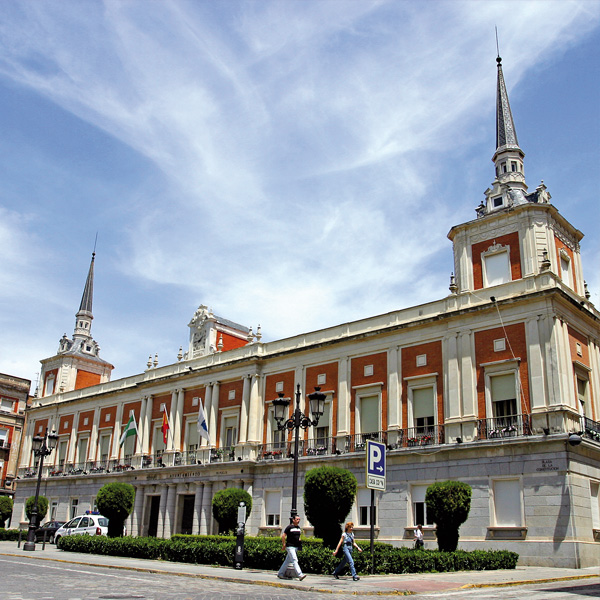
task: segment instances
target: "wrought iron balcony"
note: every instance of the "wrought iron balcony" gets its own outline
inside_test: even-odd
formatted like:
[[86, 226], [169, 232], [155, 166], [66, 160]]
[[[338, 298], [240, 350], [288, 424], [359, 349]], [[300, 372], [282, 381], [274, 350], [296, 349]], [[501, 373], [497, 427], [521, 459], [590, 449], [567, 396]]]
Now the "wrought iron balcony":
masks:
[[600, 423], [593, 420], [587, 417], [582, 417], [582, 431], [583, 435], [587, 437], [596, 441], [600, 442]]
[[494, 439], [527, 436], [531, 435], [531, 420], [529, 415], [524, 414], [510, 416], [496, 417], [478, 420], [477, 425], [477, 429], [478, 439]]

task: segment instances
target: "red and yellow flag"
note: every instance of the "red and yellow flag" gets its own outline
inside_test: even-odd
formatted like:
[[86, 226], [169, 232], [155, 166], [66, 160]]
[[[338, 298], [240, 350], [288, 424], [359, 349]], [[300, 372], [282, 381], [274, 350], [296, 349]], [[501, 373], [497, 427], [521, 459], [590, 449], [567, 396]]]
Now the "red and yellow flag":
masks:
[[162, 423], [161, 430], [163, 434], [163, 441], [166, 447], [168, 436], [168, 432], [170, 428], [166, 411], [167, 410], [163, 411], [163, 419]]

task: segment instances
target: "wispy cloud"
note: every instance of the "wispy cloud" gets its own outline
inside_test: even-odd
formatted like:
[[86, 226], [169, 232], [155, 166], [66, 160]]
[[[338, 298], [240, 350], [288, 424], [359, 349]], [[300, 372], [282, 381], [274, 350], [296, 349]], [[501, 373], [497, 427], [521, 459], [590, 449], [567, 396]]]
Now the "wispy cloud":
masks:
[[[452, 252], [445, 236], [458, 210], [471, 210], [480, 197], [465, 199], [465, 191], [444, 189], [444, 180], [452, 178], [474, 143], [480, 143], [480, 122], [493, 111], [495, 24], [499, 25], [502, 50], [513, 87], [528, 70], [559, 55], [599, 23], [599, 4], [584, 2], [509, 2], [462, 2], [311, 1], [231, 2], [146, 2], [133, 0], [100, 2], [20, 3], [7, 6], [0, 33], [4, 48], [0, 62], [0, 75], [61, 107], [64, 111], [132, 149], [151, 165], [120, 199], [111, 198], [110, 240], [121, 277], [186, 291], [195, 304], [208, 303], [220, 314], [249, 323], [260, 320], [271, 338], [383, 311], [446, 293]], [[17, 213], [16, 232], [30, 228]], [[8, 264], [17, 269], [19, 261], [8, 255]]]

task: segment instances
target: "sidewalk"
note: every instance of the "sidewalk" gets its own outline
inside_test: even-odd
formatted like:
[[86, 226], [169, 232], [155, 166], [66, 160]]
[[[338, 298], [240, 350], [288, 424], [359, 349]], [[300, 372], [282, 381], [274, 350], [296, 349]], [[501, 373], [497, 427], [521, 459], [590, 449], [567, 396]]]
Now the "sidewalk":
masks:
[[21, 556], [24, 562], [35, 560], [43, 560], [158, 573], [250, 584], [333, 593], [354, 593], [358, 595], [397, 595], [402, 592], [413, 593], [438, 592], [476, 587], [499, 586], [577, 579], [600, 578], [600, 567], [577, 569], [538, 567], [519, 567], [514, 570], [457, 572], [453, 573], [437, 573], [363, 576], [356, 582], [348, 575], [337, 580], [329, 576], [308, 574], [304, 581], [278, 579], [275, 571], [262, 571], [251, 569], [236, 570], [232, 568], [117, 557], [65, 552], [48, 543], [43, 551], [42, 544], [36, 544], [36, 551], [26, 552], [14, 542], [4, 542], [0, 543], [0, 555]]

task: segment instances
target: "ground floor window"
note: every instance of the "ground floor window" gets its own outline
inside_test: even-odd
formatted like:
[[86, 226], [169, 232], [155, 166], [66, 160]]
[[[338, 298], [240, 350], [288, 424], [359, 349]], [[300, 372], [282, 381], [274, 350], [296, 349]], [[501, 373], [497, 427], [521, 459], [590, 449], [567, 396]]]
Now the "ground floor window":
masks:
[[275, 527], [280, 525], [280, 517], [281, 495], [281, 491], [265, 491], [265, 524], [270, 527]]
[[[358, 522], [359, 526], [370, 526], [371, 524], [370, 516], [371, 500], [371, 489], [359, 489], [357, 495]], [[376, 498], [375, 496], [374, 517], [374, 525], [377, 525], [377, 511]]]
[[411, 489], [412, 517], [413, 521], [410, 525], [414, 526], [421, 525], [434, 525], [433, 521], [427, 512], [427, 508], [425, 502], [426, 491], [428, 486], [426, 485], [413, 485]]
[[518, 527], [523, 526], [523, 509], [521, 487], [521, 483], [519, 479], [503, 479], [494, 481], [492, 485], [493, 499], [493, 511], [494, 521], [493, 525], [500, 527]]
[[590, 484], [591, 506], [592, 524], [592, 528], [596, 530], [600, 530], [600, 483], [591, 481]]
[[78, 498], [73, 498], [71, 499], [70, 512], [70, 519], [72, 519], [76, 517], [78, 513], [79, 502]]

